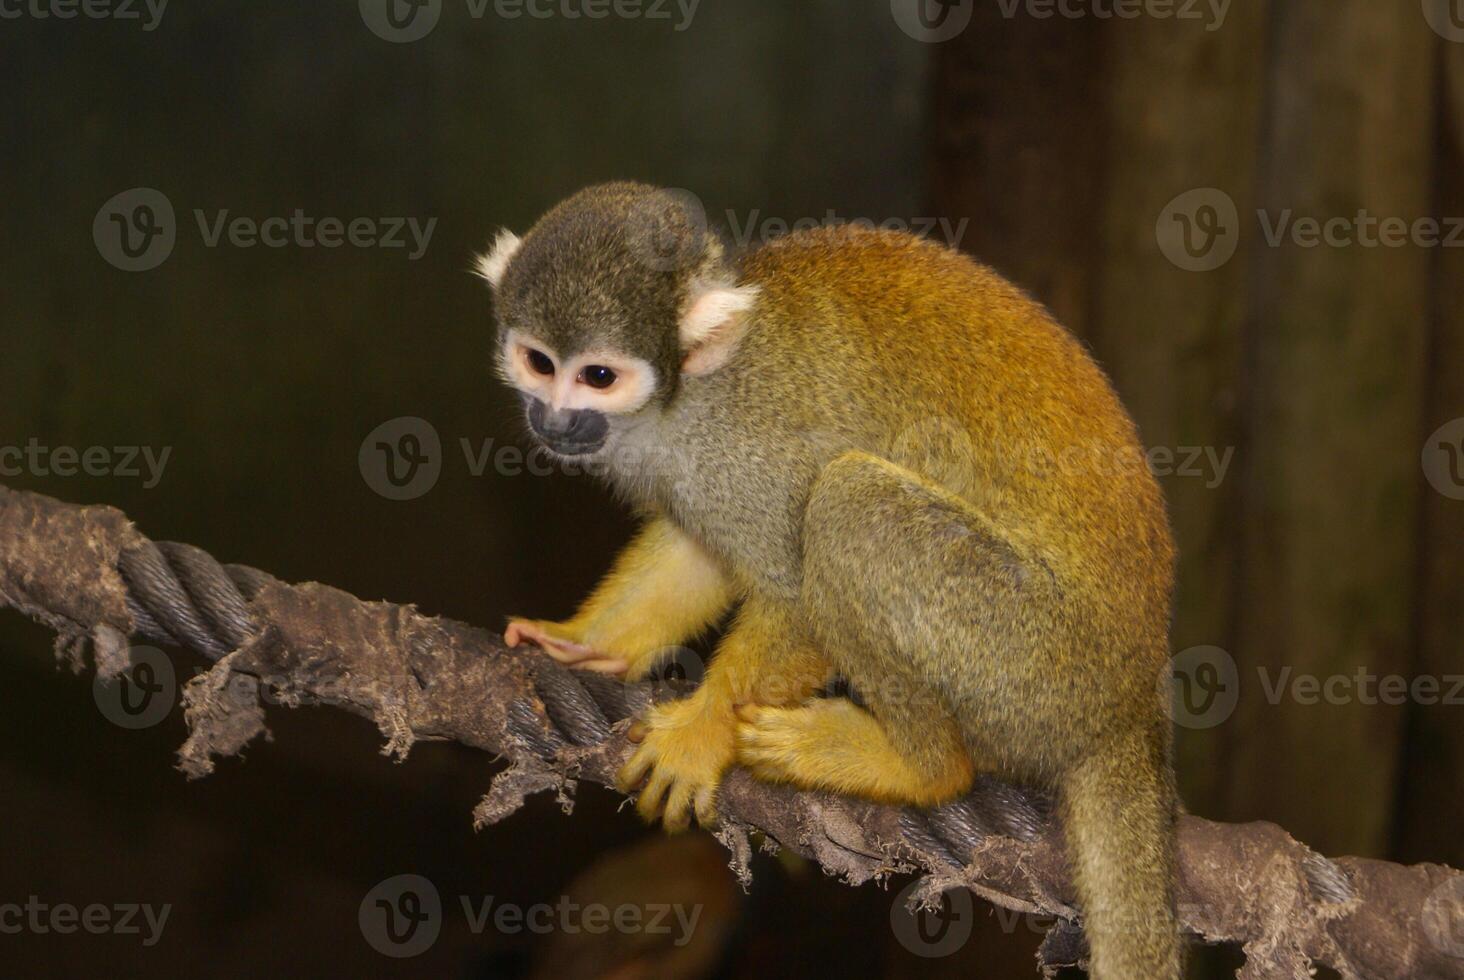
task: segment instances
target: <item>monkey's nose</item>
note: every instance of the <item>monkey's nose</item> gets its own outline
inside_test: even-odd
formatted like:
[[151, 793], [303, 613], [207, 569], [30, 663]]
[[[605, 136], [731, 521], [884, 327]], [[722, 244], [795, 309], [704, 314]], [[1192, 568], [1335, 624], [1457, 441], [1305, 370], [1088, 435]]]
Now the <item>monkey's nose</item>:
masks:
[[542, 434], [560, 437], [568, 436], [578, 427], [582, 425], [581, 411], [549, 407], [540, 401], [539, 405], [543, 407], [539, 414], [537, 427]]
[[554, 409], [536, 398], [529, 404], [528, 419], [531, 429], [549, 448], [563, 455], [574, 455], [594, 452], [603, 446], [608, 432], [608, 421], [602, 412], [590, 409]]

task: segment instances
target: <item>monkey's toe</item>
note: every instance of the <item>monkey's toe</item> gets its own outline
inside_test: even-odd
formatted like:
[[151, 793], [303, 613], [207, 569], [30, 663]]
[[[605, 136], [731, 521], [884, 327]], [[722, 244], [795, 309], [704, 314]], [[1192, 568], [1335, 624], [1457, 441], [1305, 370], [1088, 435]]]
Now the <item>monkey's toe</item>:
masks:
[[758, 777], [769, 781], [784, 782], [793, 781], [806, 752], [810, 720], [807, 708], [782, 708], [743, 704], [736, 709], [740, 720], [736, 733], [737, 761]]
[[731, 715], [698, 713], [686, 701], [651, 710], [644, 722], [637, 723], [640, 744], [616, 776], [617, 788], [626, 793], [637, 792], [636, 810], [648, 823], [660, 819], [668, 831], [687, 830], [693, 818], [706, 826], [715, 821], [715, 791], [722, 775], [735, 757], [732, 732], [734, 720]]

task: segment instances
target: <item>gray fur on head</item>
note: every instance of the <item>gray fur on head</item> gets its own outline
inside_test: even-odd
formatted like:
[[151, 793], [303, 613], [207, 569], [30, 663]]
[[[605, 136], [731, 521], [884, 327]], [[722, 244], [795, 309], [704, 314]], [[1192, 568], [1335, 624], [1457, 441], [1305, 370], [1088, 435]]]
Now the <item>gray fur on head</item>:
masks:
[[676, 391], [683, 356], [678, 325], [694, 282], [732, 279], [720, 241], [707, 230], [703, 211], [691, 196], [635, 182], [615, 182], [588, 187], [554, 207], [532, 227], [498, 271], [495, 312], [501, 329], [518, 329], [545, 342], [562, 358], [591, 347], [611, 347], [651, 363], [661, 380], [657, 400], [664, 402]]

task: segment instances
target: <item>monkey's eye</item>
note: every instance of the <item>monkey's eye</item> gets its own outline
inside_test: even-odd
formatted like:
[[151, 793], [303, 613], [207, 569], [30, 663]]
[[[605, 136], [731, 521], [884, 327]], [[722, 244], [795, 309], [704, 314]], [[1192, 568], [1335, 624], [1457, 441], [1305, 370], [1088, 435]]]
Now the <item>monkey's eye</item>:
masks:
[[536, 373], [551, 377], [554, 373], [554, 363], [545, 353], [529, 347], [526, 351], [526, 357], [530, 366]]
[[615, 382], [617, 377], [613, 369], [600, 365], [592, 365], [584, 368], [581, 373], [581, 379], [592, 388], [601, 389], [607, 388]]

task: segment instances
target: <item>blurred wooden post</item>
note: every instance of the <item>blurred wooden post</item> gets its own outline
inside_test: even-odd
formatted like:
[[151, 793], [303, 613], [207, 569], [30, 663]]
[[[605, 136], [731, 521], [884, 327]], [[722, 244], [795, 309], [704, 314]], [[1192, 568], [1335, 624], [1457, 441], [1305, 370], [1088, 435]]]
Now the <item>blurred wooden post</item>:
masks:
[[1100, 199], [1103, 186], [1102, 111], [1104, 92], [1100, 25], [1090, 18], [1033, 20], [1018, 7], [1015, 17], [1004, 17], [1000, 3], [976, 3], [971, 22], [958, 37], [937, 47], [933, 76], [931, 183], [933, 215], [957, 220], [971, 219], [961, 246], [1046, 302], [1069, 328], [1084, 336], [1089, 315]]
[[[1395, 831], [1396, 850], [1401, 860], [1464, 863], [1464, 839], [1458, 832], [1464, 808], [1464, 707], [1442, 703], [1414, 706], [1406, 740]], [[1464, 499], [1446, 496], [1425, 479], [1421, 481], [1422, 503], [1418, 535], [1420, 588], [1414, 675], [1453, 678], [1464, 676], [1464, 504]], [[1420, 428], [1420, 440], [1431, 436], [1441, 427], [1464, 416], [1464, 248], [1438, 248], [1433, 255], [1433, 330], [1427, 359], [1429, 374], [1426, 415]], [[1441, 41], [1437, 122], [1437, 187], [1434, 214], [1464, 221], [1464, 44]], [[1456, 681], [1446, 680], [1441, 684], [1440, 699], [1448, 697]], [[1439, 452], [1439, 447], [1423, 443], [1422, 453]]]
[[[1202, 21], [1032, 18], [1020, 4], [1009, 19], [980, 4], [970, 29], [938, 51], [932, 138], [934, 213], [972, 219], [965, 246], [1032, 291], [1091, 344], [1135, 415], [1158, 468], [1176, 467], [1183, 457], [1162, 455], [1188, 445], [1213, 452], [1195, 474], [1164, 478], [1182, 551], [1174, 649], [1204, 644], [1223, 646], [1237, 661], [1242, 693], [1235, 715], [1215, 729], [1181, 733], [1181, 779], [1195, 809], [1227, 818], [1280, 820], [1324, 850], [1384, 855], [1389, 849], [1404, 725], [1418, 706], [1369, 703], [1383, 675], [1446, 671], [1460, 606], [1458, 512], [1429, 497], [1420, 516], [1419, 442], [1425, 427], [1425, 363], [1431, 307], [1436, 305], [1435, 362], [1459, 363], [1464, 348], [1457, 254], [1417, 245], [1299, 245], [1289, 237], [1300, 219], [1343, 219], [1348, 237], [1380, 235], [1378, 226], [1353, 225], [1360, 212], [1411, 223], [1439, 207], [1461, 213], [1458, 151], [1437, 169], [1455, 189], [1434, 201], [1434, 60], [1439, 44], [1416, 3], [1297, 0], [1232, 6], [1215, 31]], [[1208, 187], [1234, 208], [1235, 255], [1193, 272], [1161, 245], [1161, 215], [1178, 194]], [[1464, 413], [1456, 368], [1449, 379], [1435, 377], [1429, 416], [1435, 425]], [[1458, 747], [1411, 761], [1404, 785], [1421, 785], [1457, 769]], [[1434, 713], [1410, 742], [1464, 744]], [[1301, 676], [1340, 679], [1312, 705], [1289, 687]], [[1444, 820], [1421, 811], [1404, 797], [1404, 827]]]
[[[1244, 683], [1240, 706], [1229, 725], [1228, 816], [1284, 820], [1323, 852], [1386, 854], [1405, 708], [1365, 703], [1362, 687], [1346, 684], [1309, 705], [1286, 688], [1274, 705], [1256, 676], [1264, 668], [1272, 685], [1302, 675], [1353, 678], [1360, 669], [1375, 677], [1407, 673], [1415, 567], [1418, 450], [1431, 251], [1417, 246], [1300, 246], [1288, 238], [1274, 247], [1262, 241], [1250, 257], [1254, 293], [1245, 372], [1244, 507], [1234, 641]], [[1365, 0], [1321, 0], [1275, 8], [1259, 202], [1273, 228], [1286, 216], [1351, 219], [1359, 212], [1411, 222], [1429, 213], [1431, 171], [1431, 63], [1436, 41], [1415, 4], [1381, 4]]]
[[[1246, 316], [1246, 257], [1256, 248], [1255, 237], [1238, 228], [1238, 250], [1227, 261], [1222, 240], [1208, 243], [1215, 252], [1199, 271], [1180, 267], [1173, 251], [1182, 217], [1165, 211], [1172, 200], [1207, 189], [1234, 202], [1236, 221], [1254, 212], [1256, 135], [1261, 111], [1266, 4], [1234, 5], [1225, 21], [1212, 31], [1202, 22], [1147, 19], [1110, 33], [1111, 85], [1107, 100], [1109, 179], [1104, 189], [1092, 342], [1134, 417], [1165, 489], [1180, 550], [1173, 650], [1222, 643], [1233, 611], [1237, 529], [1239, 421], [1236, 416], [1243, 328]], [[1222, 800], [1220, 754], [1231, 729], [1178, 729], [1179, 768], [1186, 801], [1199, 812], [1212, 812]]]

